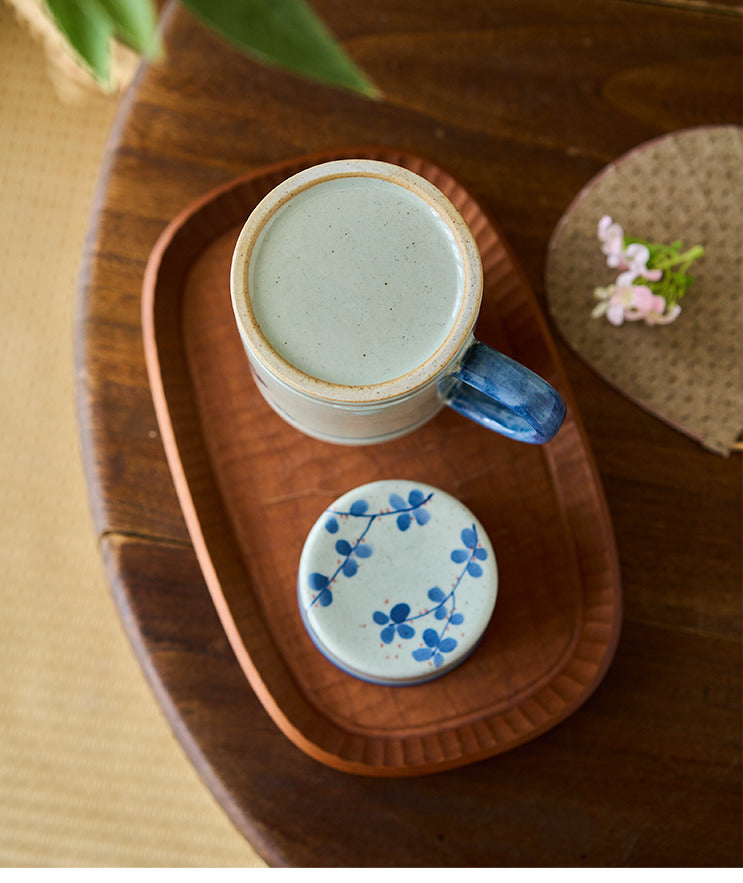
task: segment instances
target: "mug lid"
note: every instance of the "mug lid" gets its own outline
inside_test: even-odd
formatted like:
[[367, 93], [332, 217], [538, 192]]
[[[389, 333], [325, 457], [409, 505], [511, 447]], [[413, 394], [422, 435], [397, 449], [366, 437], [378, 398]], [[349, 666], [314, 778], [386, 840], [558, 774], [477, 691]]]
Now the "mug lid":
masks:
[[492, 617], [499, 583], [494, 551], [485, 530], [469, 509], [448, 493], [424, 484], [402, 480], [386, 480], [360, 486], [344, 494], [326, 509], [309, 532], [301, 555], [298, 576], [298, 602], [303, 622], [319, 651], [340, 669], [363, 680], [386, 685], [413, 685], [440, 677], [459, 665], [475, 648]]

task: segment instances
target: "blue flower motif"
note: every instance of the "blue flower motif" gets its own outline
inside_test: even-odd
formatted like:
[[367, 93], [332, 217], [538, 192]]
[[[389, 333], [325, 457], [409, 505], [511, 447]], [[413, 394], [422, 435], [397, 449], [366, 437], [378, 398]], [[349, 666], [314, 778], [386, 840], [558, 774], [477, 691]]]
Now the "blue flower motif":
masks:
[[[480, 546], [477, 530], [474, 524], [461, 530], [460, 537], [464, 548], [455, 548], [449, 556], [453, 562], [463, 565], [451, 589], [447, 593], [438, 586], [431, 587], [426, 594], [433, 605], [413, 615], [408, 603], [399, 603], [392, 607], [389, 614], [376, 610], [371, 617], [377, 625], [383, 626], [380, 637], [384, 644], [392, 643], [396, 635], [405, 638], [413, 637], [415, 632], [411, 622], [430, 616], [443, 624], [439, 633], [433, 628], [426, 628], [422, 636], [425, 645], [412, 651], [413, 658], [420, 662], [432, 661], [437, 668], [443, 665], [445, 654], [451, 653], [457, 646], [457, 639], [445, 635], [450, 626], [460, 626], [466, 618], [456, 608], [456, 592], [466, 575], [477, 578], [483, 576], [483, 569], [478, 562], [486, 560], [489, 554]], [[416, 517], [417, 508], [429, 500], [418, 491], [412, 491], [407, 501], [393, 493], [388, 500], [394, 509], [388, 514], [397, 514], [398, 529], [406, 531], [415, 517], [419, 524], [428, 522], [428, 512], [422, 520]], [[409, 520], [401, 522], [402, 515]], [[343, 546], [341, 551], [346, 551], [347, 546]]]
[[373, 619], [376, 624], [385, 626], [380, 633], [380, 638], [386, 645], [393, 641], [396, 634], [405, 639], [409, 639], [414, 636], [415, 631], [406, 621], [410, 613], [410, 606], [405, 603], [397, 603], [390, 611], [389, 616], [381, 611], [375, 611], [373, 615]]
[[473, 524], [472, 528], [464, 528], [461, 533], [461, 539], [465, 547], [464, 549], [457, 549], [453, 550], [450, 557], [456, 563], [462, 563], [469, 560], [465, 571], [472, 577], [478, 577], [482, 576], [483, 572], [482, 568], [475, 559], [482, 561], [487, 558], [487, 554], [486, 550], [478, 546], [478, 538], [476, 530]]
[[[426, 524], [430, 519], [430, 513], [422, 508], [433, 496], [433, 492], [426, 495], [417, 488], [409, 493], [407, 501], [397, 494], [392, 494], [388, 498], [393, 510], [369, 511], [370, 505], [366, 499], [361, 498], [354, 501], [347, 511], [327, 510], [324, 528], [332, 536], [340, 531], [340, 519], [350, 518], [361, 519], [367, 523], [354, 542], [339, 538], [335, 544], [335, 550], [342, 559], [334, 573], [329, 577], [322, 574], [312, 574], [308, 579], [309, 586], [316, 594], [309, 606], [319, 603], [323, 607], [332, 604], [333, 595], [330, 589], [340, 575], [351, 578], [358, 572], [359, 561], [369, 558], [373, 553], [373, 546], [366, 542], [366, 537], [373, 525], [378, 519], [388, 516], [397, 516], [397, 525], [400, 530], [407, 530], [414, 520], [420, 525]], [[405, 637], [413, 636], [414, 630], [407, 635], [408, 626], [404, 626], [401, 622], [396, 625], [397, 633]]]
[[415, 489], [410, 492], [406, 502], [399, 494], [390, 494], [389, 501], [394, 510], [400, 513], [396, 520], [399, 530], [404, 531], [411, 526], [413, 519], [421, 526], [425, 525], [430, 519], [430, 512], [422, 508], [430, 498], [430, 494], [427, 498], [420, 489]]
[[352, 577], [358, 572], [358, 564], [353, 556], [363, 559], [370, 557], [374, 551], [369, 544], [363, 543], [360, 539], [353, 547], [349, 541], [340, 538], [335, 544], [335, 551], [344, 558], [340, 566], [340, 572], [347, 577]]
[[414, 650], [412, 655], [418, 661], [426, 661], [432, 659], [436, 667], [440, 667], [444, 661], [444, 654], [452, 652], [457, 647], [457, 640], [451, 637], [444, 638], [442, 633], [441, 635], [431, 628], [427, 628], [423, 633], [422, 637], [426, 646]]
[[434, 587], [428, 590], [428, 598], [438, 604], [433, 610], [435, 619], [440, 620], [446, 619], [449, 614], [449, 622], [453, 625], [459, 625], [464, 621], [464, 617], [461, 613], [451, 612], [450, 616], [446, 603], [453, 595], [453, 591], [447, 596], [440, 587]]
[[367, 501], [363, 499], [359, 499], [352, 504], [349, 511], [352, 516], [359, 517], [365, 515], [369, 507], [369, 505]]
[[322, 607], [327, 607], [332, 603], [333, 597], [329, 585], [330, 581], [327, 576], [320, 573], [311, 573], [308, 578], [308, 583], [311, 589], [318, 593], [315, 599]]

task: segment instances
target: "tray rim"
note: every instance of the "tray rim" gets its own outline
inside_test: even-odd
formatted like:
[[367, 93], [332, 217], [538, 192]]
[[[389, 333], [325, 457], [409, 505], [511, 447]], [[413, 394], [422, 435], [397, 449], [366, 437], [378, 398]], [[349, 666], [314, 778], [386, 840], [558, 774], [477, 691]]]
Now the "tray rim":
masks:
[[[621, 575], [610, 516], [598, 471], [555, 345], [535, 297], [509, 245], [490, 216], [458, 179], [436, 161], [409, 151], [386, 147], [363, 146], [344, 150], [331, 150], [286, 159], [249, 171], [207, 192], [180, 211], [162, 231], [150, 254], [143, 278], [141, 309], [142, 331], [147, 375], [165, 455], [194, 552], [225, 634], [249, 683], [273, 721], [296, 746], [315, 759], [340, 771], [368, 776], [411, 776], [442, 771], [487, 758], [528, 742], [565, 720], [590, 697], [603, 679], [615, 655], [621, 631], [622, 613]], [[470, 750], [442, 760], [432, 760], [415, 765], [388, 763], [377, 764], [347, 758], [318, 744], [287, 716], [280, 703], [275, 699], [248, 651], [222, 588], [200, 520], [181, 455], [162, 376], [155, 313], [160, 268], [181, 229], [198, 219], [201, 211], [245, 185], [270, 175], [289, 174], [298, 167], [336, 159], [361, 156], [393, 162], [423, 163], [461, 187], [494, 230], [511, 263], [538, 327], [540, 339], [548, 351], [550, 364], [560, 380], [560, 390], [568, 404], [570, 421], [578, 434], [583, 462], [588, 468], [606, 536], [614, 610], [609, 637], [591, 678], [584, 683], [565, 675], [581, 688], [578, 694], [564, 700], [563, 707], [546, 720], [511, 738], [507, 744]], [[549, 669], [549, 678], [539, 677], [533, 687], [524, 687], [515, 693], [521, 704], [564, 675], [581, 644], [582, 625]], [[370, 740], [385, 741], [387, 728], [373, 730], [363, 725], [346, 729], [350, 739], [364, 738], [356, 729], [365, 732]], [[581, 581], [581, 610], [585, 612], [585, 580]], [[336, 729], [342, 725], [330, 715], [318, 709]], [[552, 467], [554, 457], [549, 445], [542, 446]], [[436, 728], [429, 725], [418, 739], [425, 740]], [[482, 721], [482, 714], [474, 710], [466, 720]], [[213, 244], [224, 232], [215, 234], [209, 244]]]

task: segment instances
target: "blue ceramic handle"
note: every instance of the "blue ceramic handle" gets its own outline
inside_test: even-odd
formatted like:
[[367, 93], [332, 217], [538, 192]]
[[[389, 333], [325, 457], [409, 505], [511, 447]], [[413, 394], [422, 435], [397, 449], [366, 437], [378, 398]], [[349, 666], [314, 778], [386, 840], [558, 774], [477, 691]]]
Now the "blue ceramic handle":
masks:
[[446, 404], [458, 412], [493, 430], [513, 439], [534, 444], [542, 444], [551, 440], [562, 426], [566, 411], [564, 401], [551, 386], [524, 366], [483, 344], [475, 341], [465, 354], [457, 369], [440, 384], [440, 392]]

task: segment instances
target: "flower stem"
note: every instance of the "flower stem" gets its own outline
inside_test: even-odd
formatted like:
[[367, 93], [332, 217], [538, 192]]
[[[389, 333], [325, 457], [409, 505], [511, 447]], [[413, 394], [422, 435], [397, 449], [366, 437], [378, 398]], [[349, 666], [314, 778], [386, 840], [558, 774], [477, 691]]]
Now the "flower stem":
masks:
[[651, 257], [652, 269], [669, 269], [679, 264], [681, 265], [679, 272], [685, 272], [693, 262], [704, 255], [705, 251], [701, 245], [696, 245], [682, 254], [671, 250], [664, 258]]

